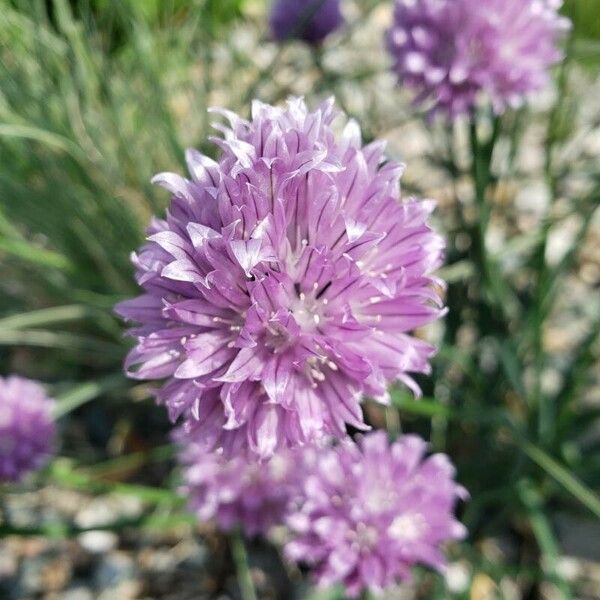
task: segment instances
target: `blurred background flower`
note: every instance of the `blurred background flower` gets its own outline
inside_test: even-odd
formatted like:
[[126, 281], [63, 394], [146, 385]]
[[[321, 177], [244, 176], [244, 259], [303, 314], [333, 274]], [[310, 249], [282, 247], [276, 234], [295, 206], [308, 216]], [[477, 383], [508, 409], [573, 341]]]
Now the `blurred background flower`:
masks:
[[550, 81], [549, 68], [561, 60], [562, 53], [558, 45], [569, 27], [569, 21], [557, 13], [562, 1], [553, 0], [398, 0], [395, 4], [394, 24], [387, 34], [387, 43], [401, 84], [413, 88], [416, 93], [415, 103], [433, 111], [443, 111], [453, 117], [473, 110], [481, 94], [487, 96], [496, 112], [502, 112], [506, 107], [519, 108], [527, 95], [548, 85]]
[[179, 460], [183, 468], [183, 478], [184, 486], [181, 491], [187, 499], [189, 509], [203, 522], [214, 520], [221, 530], [230, 531], [238, 527], [249, 536], [266, 535], [273, 526], [282, 524], [290, 502], [298, 493], [305, 475], [300, 457], [289, 452], [279, 453], [267, 461], [259, 461], [253, 454], [240, 455], [228, 459], [221, 453], [208, 451], [202, 441], [198, 442], [197, 437], [181, 428], [175, 433], [175, 440], [180, 448]]
[[30, 472], [40, 469], [51, 457], [54, 443], [55, 429], [52, 414], [53, 402], [40, 384], [21, 377], [12, 375], [5, 378], [0, 377], [0, 482], [17, 481]]
[[297, 38], [313, 44], [321, 42], [331, 33], [343, 24], [343, 19], [340, 0], [308, 0], [304, 1], [290, 0], [275, 0], [271, 10], [270, 21], [271, 31], [275, 40], [282, 41]]
[[315, 576], [321, 586], [331, 586], [342, 582], [349, 597], [358, 599], [365, 590], [380, 594], [398, 580], [411, 578], [411, 568], [421, 563], [440, 570], [446, 562], [440, 546], [446, 541], [462, 539], [467, 531], [452, 515], [458, 498], [466, 498], [466, 492], [453, 481], [455, 472], [446, 455], [437, 454], [425, 459], [426, 443], [417, 436], [404, 436], [390, 446], [385, 432], [375, 432], [362, 437], [357, 444], [343, 443], [336, 447], [319, 451], [312, 469], [307, 470], [304, 498], [299, 501], [299, 508], [289, 516], [288, 521], [292, 529], [292, 539], [286, 546], [286, 554], [290, 559], [307, 563], [313, 567]]

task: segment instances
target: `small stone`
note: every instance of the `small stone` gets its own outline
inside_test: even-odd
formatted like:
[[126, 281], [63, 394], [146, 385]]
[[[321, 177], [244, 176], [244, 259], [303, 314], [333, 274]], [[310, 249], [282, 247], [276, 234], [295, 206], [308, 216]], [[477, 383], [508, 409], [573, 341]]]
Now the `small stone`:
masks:
[[113, 588], [106, 590], [98, 595], [97, 600], [135, 600], [139, 598], [140, 584], [136, 581], [125, 581]]
[[136, 498], [124, 498], [110, 496], [92, 499], [83, 509], [79, 511], [75, 517], [75, 523], [81, 527], [95, 527], [113, 522], [117, 518], [134, 518], [140, 515], [142, 510], [142, 503]]
[[445, 574], [446, 585], [450, 591], [457, 594], [465, 592], [469, 587], [471, 576], [469, 565], [465, 562], [458, 562], [450, 563], [447, 567]]
[[61, 556], [45, 562], [42, 572], [42, 583], [44, 591], [58, 591], [64, 589], [70, 581], [72, 573], [71, 565], [65, 556]]
[[113, 550], [117, 547], [118, 541], [118, 537], [115, 533], [108, 531], [95, 530], [82, 533], [77, 537], [80, 544], [84, 549], [93, 554], [102, 554]]
[[19, 592], [24, 596], [30, 595], [39, 592], [43, 589], [42, 578], [42, 572], [45, 562], [45, 558], [41, 556], [38, 556], [24, 560], [21, 567], [19, 581]]
[[82, 584], [80, 585], [72, 586], [58, 595], [57, 600], [93, 600], [94, 596], [91, 590], [86, 587], [86, 586]]
[[17, 562], [15, 556], [11, 554], [9, 549], [2, 546], [0, 546], [0, 581], [11, 578], [16, 574], [17, 568]]
[[128, 555], [120, 552], [114, 552], [110, 554], [102, 557], [99, 562], [94, 575], [94, 582], [96, 587], [100, 590], [104, 590], [108, 588], [115, 588], [133, 579], [135, 574], [135, 569], [133, 561]]

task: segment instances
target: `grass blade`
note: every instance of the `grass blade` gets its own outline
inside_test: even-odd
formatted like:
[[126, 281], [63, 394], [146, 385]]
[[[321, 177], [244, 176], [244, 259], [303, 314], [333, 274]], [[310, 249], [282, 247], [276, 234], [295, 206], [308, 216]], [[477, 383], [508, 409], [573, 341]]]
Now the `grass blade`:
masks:
[[241, 596], [243, 600], [257, 600], [257, 596], [248, 561], [248, 557], [243, 537], [239, 531], [236, 531], [230, 536], [232, 553], [236, 567], [238, 584], [240, 589]]
[[28, 330], [12, 330], [0, 331], [0, 346], [29, 346], [67, 350], [73, 352], [82, 351], [105, 355], [112, 359], [119, 359], [122, 355], [122, 349], [118, 345], [91, 337], [65, 332], [57, 332], [45, 330], [32, 329]]
[[532, 482], [519, 482], [518, 489], [519, 495], [529, 514], [529, 518], [532, 529], [545, 562], [544, 568], [551, 572], [551, 578], [560, 590], [561, 596], [564, 600], [572, 599], [572, 595], [568, 584], [561, 575], [558, 565], [558, 560], [560, 556], [559, 548], [557, 542], [553, 533], [551, 525], [543, 511], [543, 503], [542, 499], [531, 483]]
[[531, 460], [535, 463], [560, 484], [583, 505], [600, 518], [600, 497], [586, 486], [573, 475], [562, 465], [538, 447], [526, 441], [520, 441], [519, 445]]
[[140, 500], [149, 504], [168, 504], [181, 507], [184, 503], [184, 499], [174, 492], [170, 490], [134, 484], [112, 482], [93, 477], [83, 470], [75, 468], [69, 459], [57, 459], [50, 466], [48, 472], [49, 479], [60, 486], [98, 493], [113, 493], [121, 495], [136, 497]]
[[88, 402], [96, 398], [104, 393], [118, 388], [125, 385], [126, 381], [122, 375], [112, 375], [99, 381], [87, 382], [76, 386], [64, 394], [58, 397], [56, 403], [54, 411], [54, 418], [58, 419], [63, 417]]
[[65, 306], [54, 307], [18, 314], [8, 316], [0, 319], [0, 330], [15, 329], [21, 329], [33, 327], [45, 326], [53, 324], [80, 320], [90, 315], [92, 311], [88, 308], [82, 305], [69, 305]]
[[70, 270], [72, 266], [69, 260], [62, 254], [35, 246], [24, 240], [0, 238], [0, 251], [12, 256], [43, 267], [54, 268], [62, 270]]

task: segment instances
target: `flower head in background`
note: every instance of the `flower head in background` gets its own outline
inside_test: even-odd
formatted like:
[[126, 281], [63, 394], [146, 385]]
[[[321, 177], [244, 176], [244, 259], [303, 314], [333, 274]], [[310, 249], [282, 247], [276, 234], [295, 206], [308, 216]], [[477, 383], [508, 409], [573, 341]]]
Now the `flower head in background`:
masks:
[[280, 42], [290, 39], [301, 39], [309, 43], [316, 43], [320, 42], [343, 23], [343, 18], [340, 8], [340, 0], [276, 0], [272, 9], [270, 19], [270, 24], [273, 37]]
[[549, 80], [549, 68], [563, 58], [557, 44], [570, 23], [556, 12], [563, 0], [396, 0], [394, 23], [387, 35], [387, 44], [394, 61], [394, 68], [401, 82], [417, 92], [416, 102], [434, 111], [442, 111], [453, 117], [472, 110], [482, 92], [490, 99], [496, 112], [521, 105], [528, 94], [545, 86]]
[[433, 347], [409, 333], [444, 314], [437, 281], [431, 274], [442, 263], [444, 243], [426, 224], [434, 202], [398, 198], [402, 165], [384, 159], [382, 141], [362, 146], [358, 125], [351, 121], [339, 136], [330, 127], [336, 114], [330, 100], [311, 113], [301, 99], [292, 99], [282, 108], [254, 102], [250, 121], [224, 110], [231, 127], [219, 125], [224, 137], [212, 139], [223, 149], [218, 163], [192, 150], [186, 156], [192, 180], [168, 172], [153, 178], [174, 195], [165, 220], [153, 220], [147, 242], [133, 258], [144, 295], [116, 306], [118, 314], [141, 325], [130, 330], [138, 342], [125, 361], [129, 376], [143, 380], [167, 379], [156, 398], [167, 406], [173, 420], [183, 416], [187, 428], [210, 448], [222, 448], [231, 456], [248, 448], [264, 458], [281, 448], [301, 445], [327, 435], [345, 437], [347, 424], [365, 430], [360, 402], [364, 394], [387, 402], [387, 385], [396, 379], [419, 391], [409, 373], [428, 373]]
[[452, 515], [457, 498], [466, 497], [466, 491], [454, 482], [454, 469], [445, 455], [438, 454], [425, 458], [426, 443], [418, 436], [406, 435], [390, 446], [385, 432], [375, 432], [364, 437], [359, 444], [345, 443], [321, 452], [305, 480], [303, 498], [297, 510], [287, 517], [292, 533], [285, 550], [289, 559], [312, 565], [317, 582], [324, 586], [342, 583], [350, 597], [358, 597], [362, 591], [380, 592], [395, 582], [409, 578], [411, 567], [418, 564], [441, 569], [446, 561], [440, 547], [444, 542], [463, 538], [466, 530]]
[[30, 380], [16, 376], [9, 376], [5, 378], [0, 377], [0, 482], [17, 481], [27, 473], [41, 468], [50, 456], [55, 432], [55, 428], [52, 416], [53, 401], [48, 398], [42, 386]]
[[299, 462], [294, 460], [291, 451], [280, 453], [261, 463], [252, 453], [243, 453], [227, 459], [222, 453], [207, 451], [204, 445], [197, 441], [180, 427], [175, 434], [175, 441], [180, 445], [179, 460], [183, 468], [184, 485], [182, 492], [188, 500], [188, 508], [202, 521], [214, 520], [219, 528], [226, 531], [239, 527], [249, 536], [266, 534], [271, 527], [283, 523], [287, 508], [298, 491], [301, 480]]

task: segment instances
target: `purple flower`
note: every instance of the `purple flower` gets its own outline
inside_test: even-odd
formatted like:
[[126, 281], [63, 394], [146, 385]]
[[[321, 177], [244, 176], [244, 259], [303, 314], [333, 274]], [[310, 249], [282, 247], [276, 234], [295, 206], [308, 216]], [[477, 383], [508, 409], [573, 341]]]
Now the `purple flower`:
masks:
[[175, 432], [175, 439], [180, 446], [179, 460], [182, 465], [184, 484], [182, 492], [188, 499], [188, 507], [202, 521], [214, 520], [221, 529], [227, 531], [240, 526], [248, 536], [266, 534], [272, 526], [283, 523], [285, 514], [291, 500], [297, 493], [301, 479], [298, 461], [294, 461], [291, 451], [277, 454], [267, 461], [261, 462], [251, 453], [240, 454], [231, 458], [224, 457], [223, 453], [207, 451], [204, 444], [199, 443], [181, 428]]
[[318, 43], [343, 23], [343, 19], [340, 9], [340, 0], [276, 0], [270, 16], [270, 24], [273, 37], [277, 40], [282, 41], [294, 38], [298, 38], [310, 43]]
[[186, 154], [191, 180], [167, 172], [153, 178], [174, 195], [165, 220], [152, 220], [147, 242], [133, 259], [144, 294], [117, 306], [119, 315], [142, 324], [129, 332], [138, 340], [126, 361], [127, 374], [139, 380], [167, 379], [156, 398], [166, 405], [173, 420], [183, 416], [187, 426], [210, 448], [223, 448], [230, 456], [247, 448], [265, 458], [278, 449], [300, 445], [327, 435], [344, 437], [347, 424], [366, 430], [360, 404], [364, 394], [386, 403], [388, 383], [397, 379], [418, 391], [409, 373], [428, 373], [433, 347], [408, 333], [440, 317], [444, 311], [432, 273], [442, 262], [444, 243], [425, 223], [434, 207], [433, 201], [399, 200], [400, 164], [384, 160], [382, 141], [362, 146], [357, 124], [350, 122], [338, 137], [330, 126], [336, 115], [330, 100], [311, 113], [301, 99], [291, 99], [283, 109], [254, 102], [250, 122], [224, 110], [232, 128], [219, 125], [225, 138], [212, 138], [223, 150], [218, 163], [192, 149]]
[[528, 94], [545, 86], [549, 80], [549, 68], [563, 57], [556, 44], [570, 23], [556, 12], [563, 0], [396, 0], [394, 24], [387, 34], [387, 44], [394, 61], [394, 68], [402, 83], [417, 91], [416, 103], [421, 103], [433, 111], [442, 111], [453, 117], [472, 110], [481, 92], [490, 99], [496, 112], [500, 113], [507, 107], [518, 107]]
[[463, 538], [467, 530], [453, 517], [453, 509], [457, 499], [466, 497], [466, 491], [454, 482], [454, 469], [445, 455], [436, 454], [424, 459], [427, 444], [415, 435], [406, 435], [390, 446], [384, 432], [376, 432], [365, 436], [358, 445], [348, 442], [320, 452], [305, 482], [305, 496], [298, 509], [287, 517], [293, 535], [284, 550], [291, 560], [303, 562], [313, 567], [317, 584], [325, 586], [342, 583], [350, 597], [358, 597], [362, 591], [380, 592], [396, 581], [410, 578], [410, 567], [419, 564], [439, 569], [444, 566], [444, 556], [440, 547], [444, 542]]
[[42, 386], [30, 380], [16, 376], [9, 376], [5, 378], [0, 377], [0, 482], [19, 480], [28, 472], [41, 468], [50, 456], [55, 432], [55, 428], [52, 416], [53, 401], [48, 398]]

